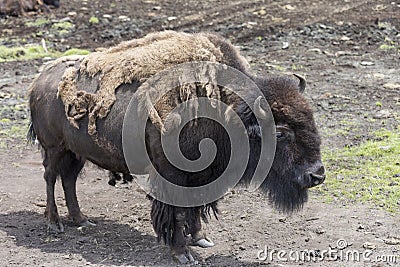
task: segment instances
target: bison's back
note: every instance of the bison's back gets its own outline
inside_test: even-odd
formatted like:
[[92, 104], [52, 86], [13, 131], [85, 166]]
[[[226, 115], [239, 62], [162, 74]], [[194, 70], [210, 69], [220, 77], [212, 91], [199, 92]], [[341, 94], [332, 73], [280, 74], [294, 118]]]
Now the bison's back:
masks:
[[[97, 127], [97, 134], [93, 135], [88, 134], [88, 115], [76, 121], [79, 128], [74, 127], [68, 120], [66, 116], [64, 104], [57, 94], [59, 84], [66, 69], [72, 66], [78, 69], [83, 57], [77, 58], [76, 57], [70, 58], [66, 57], [58, 60], [46, 67], [36, 80], [31, 84], [29, 102], [33, 127], [35, 133], [40, 143], [45, 149], [59, 147], [63, 149], [72, 151], [78, 156], [89, 160], [103, 168], [124, 173], [128, 172], [123, 155], [122, 144], [122, 128], [125, 111], [138, 86], [138, 83], [126, 84], [121, 86], [117, 89], [116, 94], [117, 99], [106, 118], [102, 119], [97, 119], [96, 123]], [[98, 79], [94, 79], [83, 75], [78, 75], [77, 82], [77, 89], [91, 93], [95, 93], [98, 86]]]

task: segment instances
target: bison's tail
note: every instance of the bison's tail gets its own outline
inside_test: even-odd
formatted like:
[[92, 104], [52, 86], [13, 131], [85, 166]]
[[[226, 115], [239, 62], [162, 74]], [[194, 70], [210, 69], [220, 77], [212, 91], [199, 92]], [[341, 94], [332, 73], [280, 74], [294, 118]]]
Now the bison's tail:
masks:
[[27, 138], [28, 143], [33, 144], [37, 142], [37, 137], [34, 129], [32, 120], [31, 119], [30, 123], [26, 138]]

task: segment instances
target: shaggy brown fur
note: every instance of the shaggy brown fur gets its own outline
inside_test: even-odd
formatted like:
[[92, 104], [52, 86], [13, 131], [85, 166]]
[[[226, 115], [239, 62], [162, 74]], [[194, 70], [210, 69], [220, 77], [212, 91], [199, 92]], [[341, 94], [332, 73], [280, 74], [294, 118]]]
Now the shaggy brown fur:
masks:
[[[151, 33], [143, 38], [124, 42], [105, 51], [90, 54], [81, 63], [79, 69], [71, 68], [67, 69], [59, 86], [58, 93], [64, 103], [66, 114], [73, 126], [78, 127], [76, 120], [82, 117], [85, 113], [89, 111], [89, 134], [94, 135], [96, 131], [95, 118], [105, 118], [115, 101], [115, 91], [120, 85], [130, 83], [134, 81], [144, 82], [145, 80], [162, 71], [182, 63], [197, 61], [205, 61], [223, 63], [243, 71], [247, 69], [248, 63], [229, 42], [216, 35], [202, 33], [192, 34], [170, 31]], [[176, 95], [171, 98], [167, 96], [156, 106], [157, 111], [164, 110], [156, 113], [150, 102], [146, 104], [151, 111], [150, 119], [160, 130], [164, 131], [164, 122], [166, 115], [175, 107]], [[77, 90], [77, 75], [85, 75], [92, 78], [96, 76], [99, 82], [99, 89], [95, 95]], [[199, 88], [189, 85], [178, 89], [179, 98], [190, 99], [194, 92]], [[214, 88], [210, 86], [202, 86], [201, 90], [206, 91], [205, 95], [210, 97], [216, 94]]]

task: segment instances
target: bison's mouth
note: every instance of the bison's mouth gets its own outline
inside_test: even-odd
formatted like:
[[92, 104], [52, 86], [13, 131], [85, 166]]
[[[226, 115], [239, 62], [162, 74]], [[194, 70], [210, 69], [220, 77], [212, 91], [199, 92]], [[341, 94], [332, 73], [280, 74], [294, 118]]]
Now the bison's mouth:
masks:
[[304, 175], [299, 177], [298, 181], [300, 185], [300, 187], [304, 189], [309, 188], [319, 185], [323, 183], [326, 177], [325, 173], [321, 175], [310, 172], [306, 172]]

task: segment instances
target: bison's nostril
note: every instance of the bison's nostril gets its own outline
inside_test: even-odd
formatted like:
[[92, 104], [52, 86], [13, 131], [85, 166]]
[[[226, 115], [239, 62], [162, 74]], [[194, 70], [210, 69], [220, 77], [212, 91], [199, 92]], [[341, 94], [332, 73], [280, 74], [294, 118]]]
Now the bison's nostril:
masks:
[[325, 169], [323, 165], [322, 165], [313, 173], [316, 175], [322, 175], [320, 176], [325, 175]]

